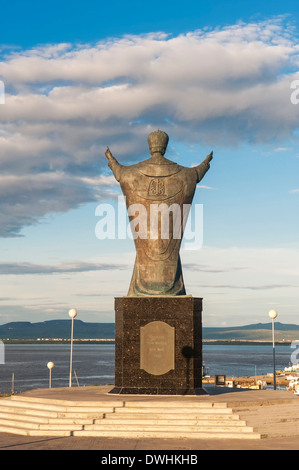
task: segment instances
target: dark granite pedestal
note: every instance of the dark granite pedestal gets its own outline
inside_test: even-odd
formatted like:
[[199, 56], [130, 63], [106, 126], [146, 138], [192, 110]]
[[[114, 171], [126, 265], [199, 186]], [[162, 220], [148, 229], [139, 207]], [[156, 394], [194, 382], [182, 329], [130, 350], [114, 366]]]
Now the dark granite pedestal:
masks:
[[115, 299], [115, 386], [110, 393], [119, 394], [183, 395], [206, 394], [202, 387], [202, 299], [189, 296], [177, 296], [175, 297], [124, 297]]

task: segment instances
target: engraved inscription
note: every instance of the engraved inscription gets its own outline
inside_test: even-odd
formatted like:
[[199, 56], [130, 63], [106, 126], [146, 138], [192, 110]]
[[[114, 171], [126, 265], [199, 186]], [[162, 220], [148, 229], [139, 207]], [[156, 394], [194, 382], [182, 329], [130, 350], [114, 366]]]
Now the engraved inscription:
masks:
[[175, 368], [175, 328], [164, 322], [158, 321], [149, 322], [146, 326], [140, 328], [140, 368], [153, 375], [161, 375], [166, 373]]

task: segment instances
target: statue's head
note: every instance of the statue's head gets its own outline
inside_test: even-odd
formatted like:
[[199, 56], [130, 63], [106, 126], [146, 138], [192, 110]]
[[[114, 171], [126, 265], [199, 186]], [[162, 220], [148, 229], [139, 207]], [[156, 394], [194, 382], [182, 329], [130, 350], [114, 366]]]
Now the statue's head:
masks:
[[148, 143], [151, 156], [152, 155], [156, 152], [160, 152], [163, 156], [165, 154], [169, 139], [168, 135], [163, 131], [159, 130], [152, 132], [148, 137]]

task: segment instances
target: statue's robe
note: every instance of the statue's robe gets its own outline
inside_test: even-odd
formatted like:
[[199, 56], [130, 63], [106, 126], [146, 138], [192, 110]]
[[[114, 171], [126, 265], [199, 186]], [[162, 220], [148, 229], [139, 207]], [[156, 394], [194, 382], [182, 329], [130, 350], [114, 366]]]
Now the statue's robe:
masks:
[[[134, 218], [135, 204], [142, 204], [146, 210], [146, 214], [135, 229], [135, 234], [140, 231], [139, 236], [134, 238], [136, 250], [136, 257], [133, 274], [127, 296], [145, 296], [186, 295], [179, 252], [183, 235], [183, 231], [186, 220], [182, 220], [186, 214], [186, 207], [191, 206], [197, 183], [202, 179], [209, 167], [209, 163], [205, 161], [196, 167], [188, 168], [181, 166], [162, 157], [158, 161], [151, 158], [137, 164], [129, 166], [120, 165], [113, 156], [109, 161], [109, 166], [112, 170], [116, 179], [120, 184], [129, 211], [133, 209], [129, 214], [132, 223], [137, 216], [140, 222], [143, 212], [136, 213]], [[151, 205], [155, 209], [162, 204], [175, 208], [175, 212], [165, 212], [169, 222], [169, 235], [166, 239], [161, 233], [161, 220], [155, 231], [152, 225], [153, 221], [151, 214]]]

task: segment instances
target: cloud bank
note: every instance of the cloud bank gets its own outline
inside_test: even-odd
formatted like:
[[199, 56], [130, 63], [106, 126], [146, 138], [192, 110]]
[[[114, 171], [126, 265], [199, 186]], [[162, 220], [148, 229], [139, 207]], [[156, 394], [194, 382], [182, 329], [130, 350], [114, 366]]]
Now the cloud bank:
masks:
[[158, 127], [165, 129], [170, 135], [172, 140], [234, 145], [240, 142], [260, 143], [291, 138], [298, 128], [299, 108], [290, 103], [290, 82], [296, 78], [299, 63], [296, 31], [281, 18], [265, 22], [234, 25], [223, 29], [196, 31], [174, 37], [159, 33], [111, 39], [94, 44], [56, 44], [40, 46], [29, 50], [10, 51], [0, 62], [0, 76], [6, 87], [6, 104], [0, 107], [0, 202], [1, 218], [0, 237], [18, 236], [23, 227], [35, 223], [50, 212], [62, 212], [110, 195], [107, 167], [104, 152], [107, 144], [122, 162], [131, 162], [147, 154], [146, 137], [151, 130]]
[[42, 275], [60, 274], [69, 273], [79, 273], [103, 270], [119, 270], [126, 269], [127, 266], [120, 264], [114, 264], [96, 263], [77, 261], [70, 262], [64, 262], [58, 265], [42, 265], [25, 262], [12, 263], [0, 263], [0, 275], [37, 275], [35, 274]]

